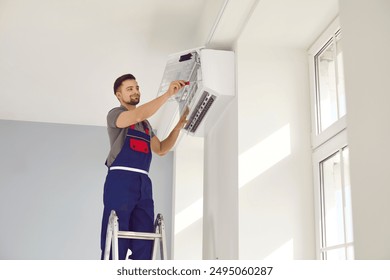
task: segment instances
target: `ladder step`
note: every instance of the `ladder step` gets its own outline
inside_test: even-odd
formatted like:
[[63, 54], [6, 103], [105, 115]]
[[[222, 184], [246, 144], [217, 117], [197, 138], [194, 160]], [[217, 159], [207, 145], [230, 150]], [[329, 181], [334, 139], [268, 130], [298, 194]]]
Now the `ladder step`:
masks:
[[118, 231], [118, 238], [137, 239], [153, 240], [157, 238], [162, 238], [162, 235], [160, 234], [154, 233], [140, 232], [122, 231]]

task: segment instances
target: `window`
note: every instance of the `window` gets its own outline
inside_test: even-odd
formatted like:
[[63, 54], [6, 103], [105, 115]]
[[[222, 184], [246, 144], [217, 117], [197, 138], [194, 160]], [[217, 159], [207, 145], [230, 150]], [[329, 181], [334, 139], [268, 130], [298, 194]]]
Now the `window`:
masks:
[[351, 187], [349, 176], [349, 150], [347, 140], [347, 128], [345, 118], [347, 113], [346, 106], [346, 95], [344, 87], [342, 40], [342, 33], [340, 29], [337, 18], [310, 48], [309, 53], [311, 79], [312, 115], [312, 131], [313, 165], [314, 183], [316, 206], [316, 223], [318, 258], [326, 260], [354, 259], [353, 246]]
[[344, 86], [343, 68], [342, 61], [342, 56], [341, 37], [340, 30], [337, 30], [336, 32], [323, 47], [314, 57], [316, 81], [316, 91], [317, 123], [317, 135], [333, 124], [346, 114], [346, 110]]
[[352, 224], [351, 201], [349, 177], [349, 161], [348, 156], [349, 150], [347, 146], [333, 154], [319, 163], [321, 203], [321, 214], [324, 225], [321, 229], [321, 255], [322, 259], [353, 259], [353, 249]]

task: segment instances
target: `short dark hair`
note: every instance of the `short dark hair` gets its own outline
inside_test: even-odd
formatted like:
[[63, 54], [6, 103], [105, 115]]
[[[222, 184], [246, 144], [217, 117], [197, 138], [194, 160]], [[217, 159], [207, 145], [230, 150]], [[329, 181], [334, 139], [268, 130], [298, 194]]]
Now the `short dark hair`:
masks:
[[121, 85], [123, 81], [128, 80], [136, 80], [136, 78], [131, 74], [125, 74], [119, 77], [115, 80], [113, 88], [114, 90], [114, 95], [116, 94], [117, 90]]

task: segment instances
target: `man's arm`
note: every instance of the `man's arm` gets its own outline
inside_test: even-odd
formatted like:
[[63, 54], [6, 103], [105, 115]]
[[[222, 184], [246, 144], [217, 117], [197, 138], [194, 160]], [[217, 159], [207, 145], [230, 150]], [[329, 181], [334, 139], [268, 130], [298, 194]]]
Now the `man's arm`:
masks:
[[118, 117], [116, 121], [116, 126], [119, 128], [124, 128], [142, 121], [145, 120], [155, 114], [158, 109], [172, 96], [176, 94], [185, 85], [185, 81], [180, 80], [176, 81], [172, 81], [167, 91], [167, 92], [153, 100], [138, 107], [133, 110], [125, 111], [121, 113]]
[[162, 141], [159, 140], [157, 136], [154, 136], [151, 140], [151, 145], [152, 151], [161, 156], [162, 156], [169, 152], [176, 142], [181, 130], [187, 122], [186, 118], [188, 114], [189, 110], [188, 107], [174, 128], [166, 139]]

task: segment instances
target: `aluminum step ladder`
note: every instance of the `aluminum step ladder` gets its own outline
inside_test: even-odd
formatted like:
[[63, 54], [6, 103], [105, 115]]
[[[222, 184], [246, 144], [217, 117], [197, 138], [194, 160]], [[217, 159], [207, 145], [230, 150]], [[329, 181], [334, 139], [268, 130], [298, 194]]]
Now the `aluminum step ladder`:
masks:
[[110, 214], [107, 230], [106, 240], [105, 247], [104, 256], [104, 260], [108, 260], [110, 255], [111, 248], [112, 246], [112, 257], [114, 260], [118, 260], [118, 238], [132, 239], [153, 240], [152, 260], [156, 260], [157, 250], [158, 244], [160, 248], [160, 254], [161, 260], [167, 260], [167, 252], [165, 230], [165, 226], [162, 214], [158, 214], [155, 221], [155, 233], [145, 232], [119, 231], [119, 226], [118, 217], [113, 209]]

